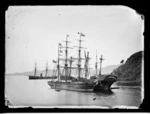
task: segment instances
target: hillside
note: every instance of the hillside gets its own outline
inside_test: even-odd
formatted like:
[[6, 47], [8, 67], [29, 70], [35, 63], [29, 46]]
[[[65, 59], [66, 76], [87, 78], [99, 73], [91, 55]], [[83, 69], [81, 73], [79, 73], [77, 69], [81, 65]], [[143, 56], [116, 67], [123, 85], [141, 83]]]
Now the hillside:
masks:
[[[102, 67], [102, 74], [106, 74], [111, 73], [114, 69], [118, 67], [120, 65], [108, 65], [110, 66]], [[23, 76], [34, 75], [34, 70], [31, 71], [19, 73], [15, 73], [7, 74], [5, 75], [12, 76]], [[44, 76], [45, 74], [45, 70], [37, 70], [37, 75], [39, 76], [41, 72]], [[72, 69], [71, 73], [73, 73], [71, 74], [76, 76], [78, 74], [77, 71], [78, 70]], [[53, 70], [51, 69], [48, 70], [48, 75], [51, 76], [52, 76], [53, 72]], [[96, 72], [95, 71], [94, 69], [90, 69], [90, 75], [94, 75], [92, 74]], [[83, 71], [82, 69], [81, 74], [84, 75], [84, 70]], [[99, 72], [99, 69], [98, 70]]]
[[102, 74], [109, 74], [120, 65], [108, 65], [110, 66], [102, 67]]
[[[8, 76], [23, 76], [34, 75], [34, 70], [31, 71], [18, 73], [14, 73], [6, 74]], [[41, 72], [44, 76], [45, 74], [45, 70], [37, 70], [36, 72], [36, 76], [37, 74], [39, 77]], [[49, 69], [48, 72], [47, 76], [48, 75], [51, 76], [53, 71], [54, 70]]]
[[129, 84], [128, 82], [132, 82], [132, 84], [130, 83], [130, 85], [137, 85], [141, 85], [141, 77], [142, 61], [142, 54], [143, 52], [141, 51], [136, 53], [135, 53], [128, 58], [125, 63], [122, 63], [119, 67], [114, 70], [113, 69], [113, 74], [117, 75], [118, 77], [118, 81], [120, 81], [120, 85], [121, 85], [121, 81], [127, 81], [123, 83], [126, 85], [128, 85]]

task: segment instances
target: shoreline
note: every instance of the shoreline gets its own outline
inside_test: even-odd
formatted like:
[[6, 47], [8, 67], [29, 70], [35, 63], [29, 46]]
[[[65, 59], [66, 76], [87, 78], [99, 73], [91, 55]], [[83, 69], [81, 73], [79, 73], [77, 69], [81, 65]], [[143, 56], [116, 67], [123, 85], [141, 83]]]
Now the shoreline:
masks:
[[139, 85], [141, 84], [135, 81], [118, 81], [114, 83], [113, 86], [120, 87], [124, 87], [137, 88], [141, 88], [143, 86]]

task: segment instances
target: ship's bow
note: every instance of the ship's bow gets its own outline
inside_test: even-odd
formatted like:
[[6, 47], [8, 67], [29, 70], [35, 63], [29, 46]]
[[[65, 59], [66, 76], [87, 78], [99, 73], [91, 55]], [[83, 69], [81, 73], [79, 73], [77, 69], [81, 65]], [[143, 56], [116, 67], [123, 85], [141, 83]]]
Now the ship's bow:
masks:
[[110, 92], [111, 90], [111, 86], [115, 81], [116, 83], [117, 77], [117, 76], [112, 75], [108, 75], [106, 76], [102, 79], [97, 81], [97, 82], [94, 88], [94, 91], [97, 91], [100, 92], [98, 91], [103, 92]]

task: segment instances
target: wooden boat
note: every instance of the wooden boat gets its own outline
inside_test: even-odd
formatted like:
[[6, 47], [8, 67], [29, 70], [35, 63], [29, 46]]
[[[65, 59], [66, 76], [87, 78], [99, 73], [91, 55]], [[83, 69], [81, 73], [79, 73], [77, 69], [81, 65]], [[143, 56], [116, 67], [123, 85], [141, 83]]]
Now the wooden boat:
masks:
[[[85, 63], [84, 67], [85, 73], [85, 77], [83, 78], [81, 78], [81, 61], [82, 59], [80, 55], [81, 55], [81, 48], [84, 48], [82, 47], [81, 46], [81, 36], [85, 36], [84, 34], [80, 33], [79, 33], [80, 35], [78, 51], [79, 51], [79, 57], [75, 59], [79, 60], [78, 61], [77, 67], [78, 73], [78, 78], [77, 76], [76, 80], [68, 79], [68, 78], [71, 74], [71, 67], [73, 61], [71, 56], [69, 60], [68, 57], [68, 50], [66, 50], [70, 47], [68, 47], [68, 43], [69, 41], [67, 39], [69, 35], [67, 35], [66, 40], [66, 47], [65, 54], [66, 56], [64, 60], [65, 60], [64, 71], [65, 69], [65, 80], [61, 80], [60, 77], [60, 69], [59, 60], [60, 62], [59, 55], [61, 54], [59, 54], [61, 47], [60, 43], [59, 42], [58, 49], [58, 60], [57, 64], [58, 72], [58, 80], [56, 81], [48, 81], [48, 85], [52, 88], [51, 89], [59, 90], [63, 90], [80, 91], [89, 91], [102, 92], [111, 91], [111, 85], [117, 80], [117, 76], [111, 75], [113, 74], [105, 75], [103, 78], [101, 75], [101, 68], [102, 60], [104, 60], [101, 55], [100, 62], [100, 68], [99, 75], [96, 74], [97, 78], [95, 80], [87, 79], [88, 71], [88, 63], [90, 58], [89, 57], [89, 53], [87, 53], [87, 57], [85, 52]], [[66, 61], [70, 61], [70, 67], [68, 67], [68, 62]], [[70, 75], [68, 75], [68, 69], [70, 69]], [[96, 64], [97, 66], [97, 61]], [[96, 57], [97, 59], [97, 56]]]
[[66, 90], [79, 91], [85, 91], [92, 92], [90, 91], [101, 92], [107, 92], [111, 91], [111, 86], [117, 79], [117, 77], [112, 75], [108, 75], [108, 78], [107, 76], [102, 80], [97, 80], [94, 82], [90, 82], [92, 81], [88, 80], [84, 82], [76, 81], [78, 82], [69, 82], [55, 81], [57, 82], [52, 81], [48, 81], [49, 87], [50, 85], [52, 89]]

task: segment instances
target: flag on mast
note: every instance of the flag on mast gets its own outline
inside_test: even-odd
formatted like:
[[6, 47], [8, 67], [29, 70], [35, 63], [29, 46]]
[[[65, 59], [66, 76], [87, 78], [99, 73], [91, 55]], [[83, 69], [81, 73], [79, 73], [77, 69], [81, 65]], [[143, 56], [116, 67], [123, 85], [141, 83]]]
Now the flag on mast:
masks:
[[53, 60], [53, 63], [57, 63], [57, 61]]
[[86, 36], [82, 33], [80, 33], [80, 35], [85, 37]]
[[80, 33], [80, 35], [85, 37], [85, 34], [78, 32], [79, 35]]
[[60, 44], [59, 42], [59, 46], [62, 46], [61, 42]]
[[59, 47], [62, 48], [62, 44], [60, 43], [59, 42]]

